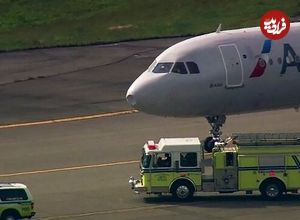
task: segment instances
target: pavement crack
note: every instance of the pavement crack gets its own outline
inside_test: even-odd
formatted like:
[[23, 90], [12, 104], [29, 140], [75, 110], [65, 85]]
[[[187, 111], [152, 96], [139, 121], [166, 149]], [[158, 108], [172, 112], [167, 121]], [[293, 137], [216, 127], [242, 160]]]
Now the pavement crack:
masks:
[[118, 209], [99, 211], [91, 212], [74, 214], [58, 216], [49, 217], [33, 218], [36, 220], [56, 220], [65, 219], [84, 218], [90, 216], [99, 215], [116, 214], [120, 213], [120, 214], [124, 213], [141, 211], [157, 209], [163, 209], [176, 207], [178, 205], [155, 205], [153, 206], [136, 207], [130, 208]]
[[149, 49], [133, 53], [120, 59], [110, 62], [99, 65], [96, 65], [88, 67], [81, 68], [74, 70], [63, 72], [58, 73], [47, 76], [40, 75], [40, 76], [33, 77], [29, 76], [28, 78], [24, 79], [17, 79], [11, 82], [2, 83], [2, 85], [0, 82], [0, 86], [4, 87], [5, 86], [18, 83], [22, 83], [34, 80], [45, 79], [53, 78], [55, 77], [72, 74], [83, 71], [90, 70], [97, 68], [99, 68], [113, 65], [118, 64], [127, 60], [133, 57], [138, 55], [147, 53], [155, 51], [161, 50], [161, 48], [152, 48], [150, 49]]

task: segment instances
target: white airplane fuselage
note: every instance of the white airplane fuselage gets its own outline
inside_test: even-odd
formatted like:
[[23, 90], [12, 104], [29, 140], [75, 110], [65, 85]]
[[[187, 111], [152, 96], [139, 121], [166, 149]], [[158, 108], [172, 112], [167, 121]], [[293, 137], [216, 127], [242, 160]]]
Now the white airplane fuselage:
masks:
[[296, 107], [300, 106], [300, 23], [292, 23], [288, 34], [282, 40], [268, 40], [261, 32], [259, 27], [225, 31], [198, 36], [179, 43], [165, 50], [143, 74], [135, 80], [128, 90], [127, 95], [127, 100], [134, 108], [147, 113], [164, 116], [187, 117], [205, 116], [228, 115], [276, 109]]

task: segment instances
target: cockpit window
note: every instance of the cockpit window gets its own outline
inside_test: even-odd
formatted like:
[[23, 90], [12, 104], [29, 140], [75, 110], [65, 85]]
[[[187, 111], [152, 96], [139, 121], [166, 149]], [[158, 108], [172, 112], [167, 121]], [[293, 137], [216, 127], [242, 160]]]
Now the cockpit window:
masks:
[[165, 62], [167, 63], [158, 63], [154, 69], [153, 72], [156, 73], [169, 73], [173, 65], [173, 63], [169, 62]]
[[199, 69], [197, 64], [193, 62], [188, 62], [186, 63], [188, 68], [188, 69], [190, 73], [191, 74], [195, 74], [200, 73]]
[[172, 73], [186, 74], [188, 73], [186, 68], [183, 62], [176, 62], [172, 70]]

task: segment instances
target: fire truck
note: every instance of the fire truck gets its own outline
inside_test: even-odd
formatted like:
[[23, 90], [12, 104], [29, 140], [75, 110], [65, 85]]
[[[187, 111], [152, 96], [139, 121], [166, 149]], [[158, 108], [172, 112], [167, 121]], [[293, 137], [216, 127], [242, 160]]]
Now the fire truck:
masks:
[[264, 196], [269, 199], [276, 199], [289, 192], [297, 193], [300, 188], [300, 133], [282, 133], [278, 134], [270, 133], [252, 133], [250, 134], [234, 134], [225, 141], [216, 144], [211, 155], [205, 154], [202, 146], [198, 138], [162, 138], [157, 144], [153, 141], [149, 141], [143, 146], [140, 164], [140, 179], [129, 177], [129, 183], [132, 189], [137, 193], [158, 194], [171, 193], [176, 199], [185, 200], [192, 198], [195, 192], [210, 192], [231, 193], [241, 191], [251, 194], [254, 191], [259, 191]]

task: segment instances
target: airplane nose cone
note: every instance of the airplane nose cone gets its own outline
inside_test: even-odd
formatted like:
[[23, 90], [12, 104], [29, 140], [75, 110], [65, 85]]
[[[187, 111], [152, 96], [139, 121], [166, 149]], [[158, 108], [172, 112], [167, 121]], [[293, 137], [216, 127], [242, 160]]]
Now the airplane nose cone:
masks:
[[128, 103], [132, 106], [134, 107], [136, 104], [136, 98], [135, 100], [134, 95], [130, 94], [127, 94], [126, 98]]
[[136, 89], [135, 90], [135, 85], [131, 85], [127, 92], [126, 97], [127, 101], [132, 107], [136, 107], [137, 103], [137, 99], [136, 97], [137, 95], [135, 91]]
[[126, 95], [127, 102], [135, 109], [141, 111], [148, 112], [152, 110], [155, 106], [157, 94], [157, 88], [157, 84], [158, 78], [154, 76], [150, 73], [146, 71], [135, 80], [129, 88]]

